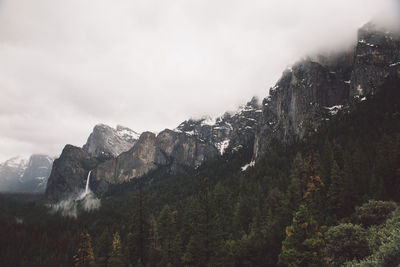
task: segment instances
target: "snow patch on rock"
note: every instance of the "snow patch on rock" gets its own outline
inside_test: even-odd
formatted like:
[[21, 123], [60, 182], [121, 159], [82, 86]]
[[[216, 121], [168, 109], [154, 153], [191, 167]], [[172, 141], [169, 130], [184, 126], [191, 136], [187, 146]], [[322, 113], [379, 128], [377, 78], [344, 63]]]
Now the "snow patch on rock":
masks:
[[340, 110], [343, 108], [343, 105], [334, 105], [336, 106], [327, 107], [323, 107], [329, 111], [330, 115], [336, 115], [339, 111]]
[[216, 147], [218, 148], [220, 155], [223, 155], [226, 150], [227, 147], [229, 146], [230, 140], [227, 139], [221, 142], [217, 143], [216, 142]]

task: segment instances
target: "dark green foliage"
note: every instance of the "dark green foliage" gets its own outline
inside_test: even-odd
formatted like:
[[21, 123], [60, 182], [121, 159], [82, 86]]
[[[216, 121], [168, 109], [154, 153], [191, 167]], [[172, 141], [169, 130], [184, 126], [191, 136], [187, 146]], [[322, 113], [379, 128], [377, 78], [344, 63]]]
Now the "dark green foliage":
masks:
[[359, 225], [347, 224], [341, 224], [332, 227], [331, 226], [325, 234], [325, 239], [326, 245], [325, 250], [328, 261], [331, 265], [338, 266], [342, 265], [344, 262], [349, 261], [355, 259], [359, 260], [369, 255], [370, 253], [367, 238], [367, 231]]
[[364, 204], [361, 206], [356, 208], [355, 217], [355, 222], [362, 224], [364, 227], [368, 227], [372, 225], [380, 225], [385, 222], [390, 213], [394, 211], [397, 206], [394, 202], [390, 202], [378, 201], [370, 200], [369, 202]]
[[110, 245], [112, 242], [112, 237], [107, 228], [103, 232], [96, 241], [95, 245], [96, 244], [94, 249], [95, 253], [96, 266], [103, 267], [107, 266], [110, 254], [111, 254], [112, 249]]
[[373, 226], [368, 229], [368, 244], [372, 251], [372, 254], [366, 257], [359, 261], [356, 260], [350, 261], [344, 264], [346, 266], [351, 267], [388, 266], [397, 266], [400, 261], [400, 213], [398, 207], [394, 212], [390, 214], [389, 218], [383, 225], [377, 226]]
[[335, 160], [334, 162], [333, 160], [330, 179], [330, 184], [329, 189], [327, 195], [329, 203], [329, 207], [328, 207], [330, 210], [335, 216], [342, 217], [341, 211], [344, 209], [344, 181], [342, 172], [339, 167]]
[[308, 208], [304, 205], [300, 205], [299, 209], [295, 214], [291, 225], [286, 228], [286, 238], [282, 244], [282, 251], [279, 257], [279, 263], [285, 266], [321, 266], [323, 262], [321, 250], [324, 245], [324, 242], [317, 222], [313, 218]]
[[160, 266], [168, 266], [169, 264], [173, 266], [177, 266], [181, 263], [180, 259], [182, 251], [180, 243], [180, 237], [178, 232], [177, 217], [177, 211], [171, 210], [169, 206], [165, 205], [160, 214], [157, 221], [157, 226], [158, 234], [160, 237], [161, 248], [160, 249]]

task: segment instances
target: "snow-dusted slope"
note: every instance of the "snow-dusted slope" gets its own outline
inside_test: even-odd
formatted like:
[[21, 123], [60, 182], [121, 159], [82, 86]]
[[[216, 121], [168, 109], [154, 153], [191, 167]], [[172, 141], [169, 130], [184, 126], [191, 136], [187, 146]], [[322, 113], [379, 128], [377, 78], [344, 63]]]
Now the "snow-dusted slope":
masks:
[[261, 115], [261, 108], [256, 98], [253, 99], [245, 105], [240, 107], [235, 113], [226, 113], [222, 116], [215, 119], [208, 117], [196, 120], [192, 119], [185, 121], [176, 128], [174, 130], [178, 132], [182, 132], [196, 137], [203, 141], [211, 143], [216, 147], [221, 155], [228, 151], [239, 149], [245, 145], [248, 145], [254, 137], [258, 120]]
[[44, 191], [52, 168], [53, 158], [45, 155], [33, 155], [28, 159], [20, 156], [12, 158], [0, 164], [0, 191], [5, 192], [42, 192]]
[[10, 191], [16, 187], [20, 182], [21, 180], [27, 165], [27, 159], [24, 157], [20, 156], [16, 156], [2, 163], [0, 163], [0, 190], [3, 191]]
[[102, 124], [97, 124], [94, 128], [88, 139], [86, 144], [82, 148], [92, 156], [97, 157], [115, 157], [122, 153], [131, 149], [138, 139], [140, 134], [126, 127], [120, 126], [118, 125], [115, 129], [109, 126]]

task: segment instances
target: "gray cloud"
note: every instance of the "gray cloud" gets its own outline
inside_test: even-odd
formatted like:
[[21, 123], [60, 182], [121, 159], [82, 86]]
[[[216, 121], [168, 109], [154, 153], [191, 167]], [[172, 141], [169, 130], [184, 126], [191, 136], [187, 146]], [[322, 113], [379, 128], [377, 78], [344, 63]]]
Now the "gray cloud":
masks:
[[357, 28], [375, 16], [392, 12], [395, 1], [387, 0], [278, 0], [264, 1], [224, 0], [216, 1], [108, 0], [35, 0], [0, 0], [0, 160], [19, 154], [42, 153], [57, 155], [66, 143], [82, 145], [95, 124], [101, 122], [112, 125], [123, 124], [137, 131], [152, 130], [157, 131], [175, 126], [188, 117], [196, 117], [207, 114], [216, 115], [235, 108], [255, 95], [265, 97], [284, 69], [302, 56], [319, 51], [348, 46], [355, 39]]

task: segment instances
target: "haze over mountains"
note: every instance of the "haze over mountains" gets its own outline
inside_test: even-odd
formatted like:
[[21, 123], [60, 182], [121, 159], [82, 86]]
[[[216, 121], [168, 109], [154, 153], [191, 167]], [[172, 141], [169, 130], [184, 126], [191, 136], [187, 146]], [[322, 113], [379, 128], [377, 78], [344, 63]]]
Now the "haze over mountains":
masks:
[[[46, 188], [48, 178], [51, 172], [54, 158], [46, 155], [33, 154], [28, 159], [20, 156], [12, 158], [0, 164], [0, 192], [44, 192]], [[94, 127], [93, 131], [88, 138], [87, 143], [82, 147], [90, 156], [106, 159], [114, 157], [131, 148], [137, 141], [139, 134], [128, 128], [118, 125], [115, 129], [109, 126], [103, 124], [99, 124]]]
[[45, 155], [34, 154], [27, 159], [23, 157], [14, 157], [0, 164], [0, 192], [44, 192], [46, 187], [48, 178], [52, 169], [53, 159], [52, 157]]

